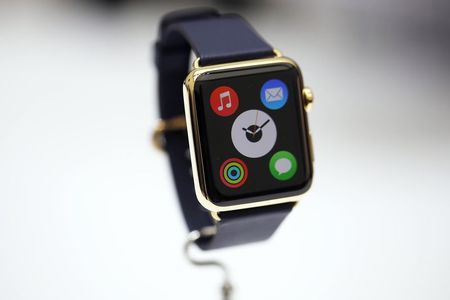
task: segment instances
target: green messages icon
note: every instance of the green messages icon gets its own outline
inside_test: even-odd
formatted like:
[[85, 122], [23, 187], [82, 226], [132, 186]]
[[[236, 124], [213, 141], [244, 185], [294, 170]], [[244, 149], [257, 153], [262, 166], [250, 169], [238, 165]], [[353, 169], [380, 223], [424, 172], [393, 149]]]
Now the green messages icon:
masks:
[[291, 179], [295, 174], [297, 170], [297, 163], [296, 159], [290, 152], [286, 151], [277, 151], [271, 158], [269, 164], [270, 171], [274, 178], [278, 180], [283, 181]]

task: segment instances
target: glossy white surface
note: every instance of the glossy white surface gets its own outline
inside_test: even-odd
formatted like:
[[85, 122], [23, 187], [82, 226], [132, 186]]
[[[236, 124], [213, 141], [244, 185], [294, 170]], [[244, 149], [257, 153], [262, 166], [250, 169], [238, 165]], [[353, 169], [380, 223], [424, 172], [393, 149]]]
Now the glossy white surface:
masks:
[[[186, 233], [177, 204], [166, 157], [149, 146], [149, 134], [157, 115], [155, 70], [151, 64], [150, 46], [156, 35], [156, 25], [162, 13], [187, 4], [181, 3], [128, 6], [120, 11], [107, 13], [90, 7], [46, 1], [0, 2], [0, 299], [211, 299], [218, 298], [220, 272], [192, 268], [182, 257], [181, 247]], [[449, 29], [448, 22], [432, 23], [439, 18], [417, 10], [408, 15], [406, 1], [400, 1], [389, 10], [385, 0], [380, 6], [342, 0], [320, 2], [276, 1], [242, 12], [266, 39], [300, 64], [307, 84], [314, 89], [316, 101], [310, 115], [316, 159], [316, 177], [312, 190], [269, 242], [210, 253], [229, 262], [236, 289], [235, 299], [450, 299], [450, 205], [448, 188], [450, 180], [450, 100], [448, 46], [438, 36]]]

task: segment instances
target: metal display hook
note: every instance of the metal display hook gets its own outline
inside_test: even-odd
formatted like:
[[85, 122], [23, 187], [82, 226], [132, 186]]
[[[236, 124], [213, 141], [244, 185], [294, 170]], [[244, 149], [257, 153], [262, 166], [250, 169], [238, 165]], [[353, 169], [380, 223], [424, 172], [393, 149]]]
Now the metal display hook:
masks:
[[184, 254], [189, 262], [196, 266], [214, 266], [222, 270], [223, 274], [223, 281], [221, 290], [222, 298], [224, 300], [231, 300], [231, 296], [233, 289], [230, 279], [229, 273], [227, 268], [222, 262], [215, 260], [202, 260], [195, 258], [191, 255], [190, 250], [191, 246], [195, 244], [195, 242], [201, 238], [205, 238], [210, 237], [216, 234], [216, 229], [213, 225], [209, 227], [205, 227], [200, 230], [196, 230], [189, 233], [186, 241], [184, 245]]

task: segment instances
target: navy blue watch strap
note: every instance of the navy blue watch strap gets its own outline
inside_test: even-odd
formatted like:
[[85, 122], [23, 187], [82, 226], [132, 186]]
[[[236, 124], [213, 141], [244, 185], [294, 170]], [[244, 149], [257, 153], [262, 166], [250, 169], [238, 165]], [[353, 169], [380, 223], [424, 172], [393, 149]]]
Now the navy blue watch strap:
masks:
[[162, 51], [180, 51], [192, 49], [200, 60], [200, 65], [206, 65], [222, 63], [232, 61], [251, 59], [263, 57], [269, 57], [274, 55], [273, 48], [263, 40], [243, 18], [234, 14], [229, 14], [219, 15], [216, 10], [208, 9], [192, 10], [178, 12], [166, 15], [161, 23], [160, 29], [158, 46], [163, 47]]
[[[161, 22], [158, 40], [155, 47], [155, 60], [159, 73], [159, 98], [160, 114], [162, 119], [168, 119], [184, 114], [182, 85], [188, 71], [190, 53], [191, 49], [200, 59], [200, 65], [205, 65], [274, 56], [273, 48], [264, 41], [251, 27], [245, 20], [236, 15], [221, 15], [214, 9], [197, 9], [174, 12], [165, 16]], [[205, 239], [201, 239], [196, 243], [203, 249], [215, 249], [263, 240], [269, 238], [293, 207], [292, 203], [235, 211], [220, 213], [221, 222], [215, 223], [209, 213], [201, 207], [196, 197], [194, 190], [187, 135], [185, 131], [173, 131], [165, 133], [165, 148], [168, 153], [173, 174], [183, 214], [189, 230], [198, 230], [210, 226], [216, 226], [218, 232], [213, 236]]]
[[217, 229], [217, 233], [210, 238], [198, 240], [199, 247], [206, 250], [233, 246], [266, 240], [272, 235], [293, 207], [293, 203], [286, 203], [277, 205], [257, 208], [220, 213], [221, 221], [216, 224]]

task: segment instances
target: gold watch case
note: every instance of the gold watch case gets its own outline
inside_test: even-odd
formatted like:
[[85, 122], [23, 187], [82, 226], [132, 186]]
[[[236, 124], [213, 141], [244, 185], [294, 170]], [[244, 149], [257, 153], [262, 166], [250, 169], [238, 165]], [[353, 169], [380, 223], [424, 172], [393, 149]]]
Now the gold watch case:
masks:
[[[194, 61], [193, 68], [186, 78], [183, 85], [183, 90], [186, 124], [188, 136], [193, 178], [196, 196], [200, 204], [213, 215], [217, 215], [217, 213], [272, 205], [290, 202], [298, 202], [303, 194], [297, 196], [293, 196], [276, 199], [265, 200], [239, 204], [217, 204], [212, 202], [207, 196], [205, 175], [203, 171], [201, 144], [197, 120], [196, 103], [194, 88], [197, 80], [202, 74], [214, 72], [234, 70], [255, 67], [267, 66], [279, 64], [288, 64], [293, 66], [300, 72], [298, 65], [292, 60], [281, 55], [280, 51], [274, 50], [274, 57], [227, 63], [214, 65], [200, 66], [198, 59]], [[312, 91], [308, 88], [303, 88], [301, 95], [302, 105], [307, 112], [312, 104]], [[312, 151], [311, 138], [307, 138], [310, 153], [310, 157], [313, 157]], [[310, 96], [306, 99], [305, 94]], [[311, 168], [313, 163], [311, 160]]]

